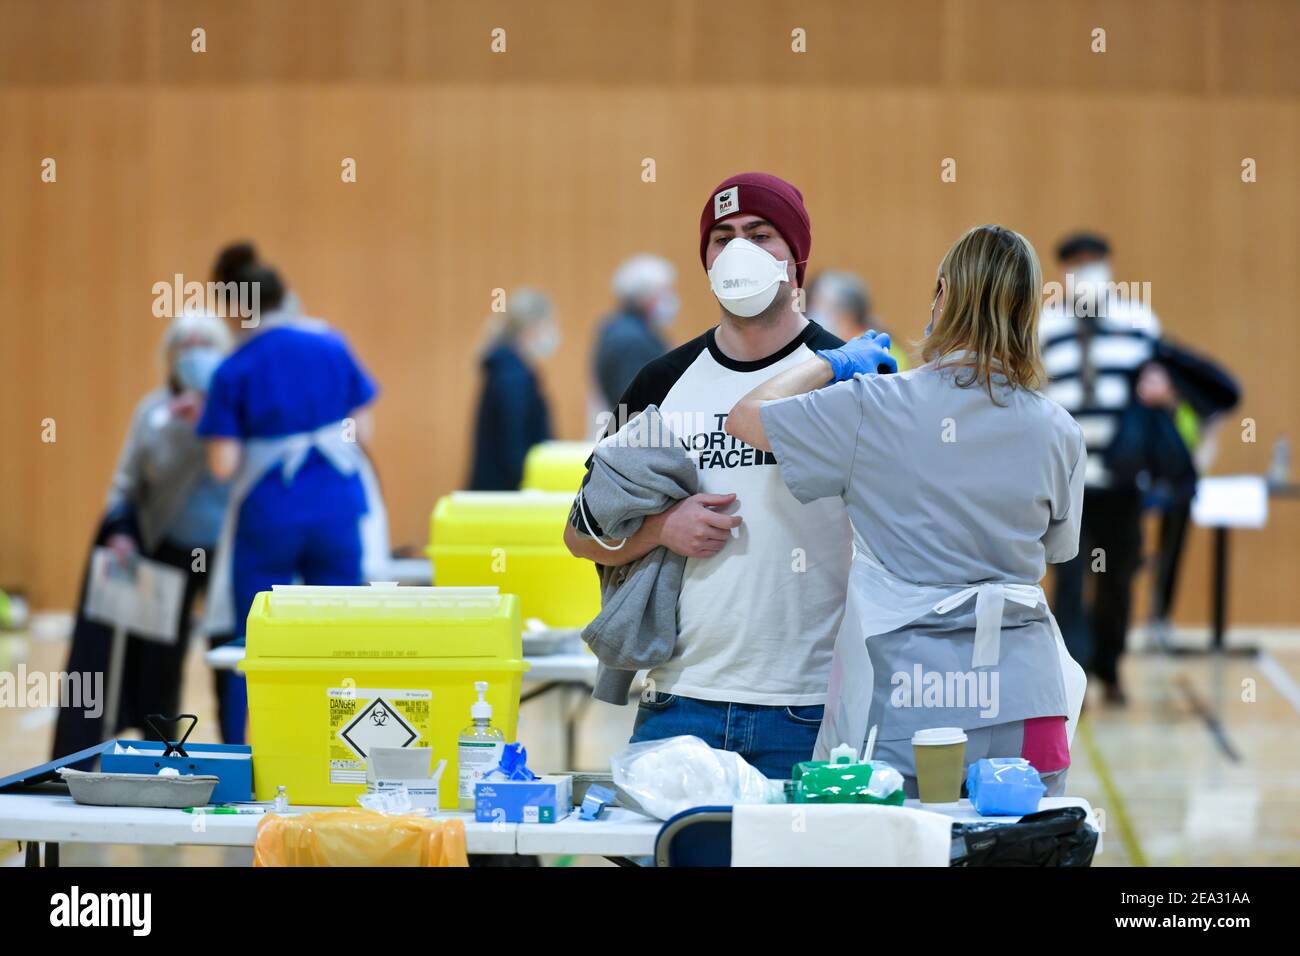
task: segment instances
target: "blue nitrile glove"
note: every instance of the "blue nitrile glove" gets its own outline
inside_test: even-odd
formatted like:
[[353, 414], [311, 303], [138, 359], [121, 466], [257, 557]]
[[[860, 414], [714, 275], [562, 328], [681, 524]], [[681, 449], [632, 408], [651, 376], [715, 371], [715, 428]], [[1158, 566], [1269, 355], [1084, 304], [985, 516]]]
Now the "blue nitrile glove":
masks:
[[889, 353], [890, 339], [889, 334], [877, 334], [873, 329], [868, 331], [837, 349], [817, 351], [817, 356], [825, 360], [831, 365], [834, 381], [839, 382], [849, 380], [859, 373], [871, 375], [897, 372], [897, 360]]
[[526, 765], [527, 752], [523, 745], [517, 742], [504, 744], [499, 764], [486, 773], [480, 780], [486, 782], [508, 780], [520, 780], [529, 781], [538, 779], [537, 775]]

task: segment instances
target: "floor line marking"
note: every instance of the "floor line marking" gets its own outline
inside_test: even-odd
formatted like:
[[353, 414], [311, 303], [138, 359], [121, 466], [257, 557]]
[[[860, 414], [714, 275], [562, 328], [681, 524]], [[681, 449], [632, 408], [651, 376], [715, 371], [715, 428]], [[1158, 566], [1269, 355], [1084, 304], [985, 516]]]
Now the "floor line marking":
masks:
[[1131, 866], [1145, 867], [1149, 865], [1121, 794], [1094, 738], [1086, 715], [1081, 715], [1077, 727], [1077, 734], [1082, 742], [1108, 801], [1113, 807], [1113, 811], [1121, 842], [1127, 851]]
[[1256, 657], [1260, 670], [1273, 686], [1276, 691], [1288, 701], [1296, 712], [1300, 715], [1300, 687], [1275, 657], [1262, 649]]
[[1233, 745], [1221, 721], [1201, 697], [1186, 674], [1180, 674], [1173, 682], [1175, 687], [1181, 690], [1194, 712], [1202, 721], [1225, 756], [1236, 763], [1242, 762], [1242, 756]]

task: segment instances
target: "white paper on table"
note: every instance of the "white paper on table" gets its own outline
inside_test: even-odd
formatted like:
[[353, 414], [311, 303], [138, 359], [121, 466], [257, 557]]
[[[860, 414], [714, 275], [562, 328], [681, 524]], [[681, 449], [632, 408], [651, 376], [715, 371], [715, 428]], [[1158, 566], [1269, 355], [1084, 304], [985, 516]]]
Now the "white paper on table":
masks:
[[1267, 483], [1264, 477], [1252, 475], [1206, 477], [1199, 479], [1191, 508], [1192, 519], [1197, 525], [1205, 527], [1229, 527], [1262, 528], [1267, 521], [1268, 505]]
[[172, 566], [137, 556], [130, 561], [130, 570], [122, 570], [113, 552], [107, 548], [97, 548], [92, 552], [90, 575], [83, 613], [90, 619], [116, 628], [120, 626], [128, 633], [147, 639], [172, 645], [178, 640], [179, 620], [186, 582], [186, 572]]
[[852, 804], [767, 804], [763, 805], [736, 805], [732, 812], [732, 867], [760, 866], [805, 867], [846, 866], [887, 867], [949, 866], [953, 818], [936, 812], [904, 807]]

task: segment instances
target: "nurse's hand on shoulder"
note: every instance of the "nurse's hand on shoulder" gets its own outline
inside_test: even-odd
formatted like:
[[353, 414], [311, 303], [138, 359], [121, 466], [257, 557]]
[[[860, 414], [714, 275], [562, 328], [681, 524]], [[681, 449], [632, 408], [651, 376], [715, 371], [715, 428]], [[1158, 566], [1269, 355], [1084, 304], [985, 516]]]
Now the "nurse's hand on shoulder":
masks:
[[739, 527], [742, 522], [741, 516], [724, 514], [715, 509], [728, 507], [737, 501], [735, 494], [696, 494], [680, 501], [667, 511], [660, 533], [660, 544], [681, 555], [694, 558], [704, 558], [717, 554], [730, 538], [732, 529]]
[[836, 349], [819, 351], [815, 353], [830, 364], [835, 382], [847, 381], [858, 374], [872, 375], [897, 372], [897, 361], [889, 352], [891, 342], [888, 334], [878, 334], [871, 329]]

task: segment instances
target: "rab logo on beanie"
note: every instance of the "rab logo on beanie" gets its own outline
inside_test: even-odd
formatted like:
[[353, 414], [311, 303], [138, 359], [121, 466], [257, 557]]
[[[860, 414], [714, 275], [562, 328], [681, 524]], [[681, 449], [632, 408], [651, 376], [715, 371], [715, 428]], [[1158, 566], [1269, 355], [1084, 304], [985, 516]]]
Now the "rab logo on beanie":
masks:
[[[795, 285], [802, 287], [811, 245], [811, 223], [800, 191], [790, 183], [770, 174], [759, 172], [747, 172], [731, 176], [714, 186], [700, 212], [700, 259], [707, 273], [710, 232], [721, 221], [744, 213], [764, 220], [774, 228], [789, 246], [796, 269]], [[741, 186], [745, 191], [743, 208], [740, 195]]]
[[738, 186], [733, 186], [717, 193], [714, 198], [714, 216], [715, 220], [734, 214], [739, 210]]

